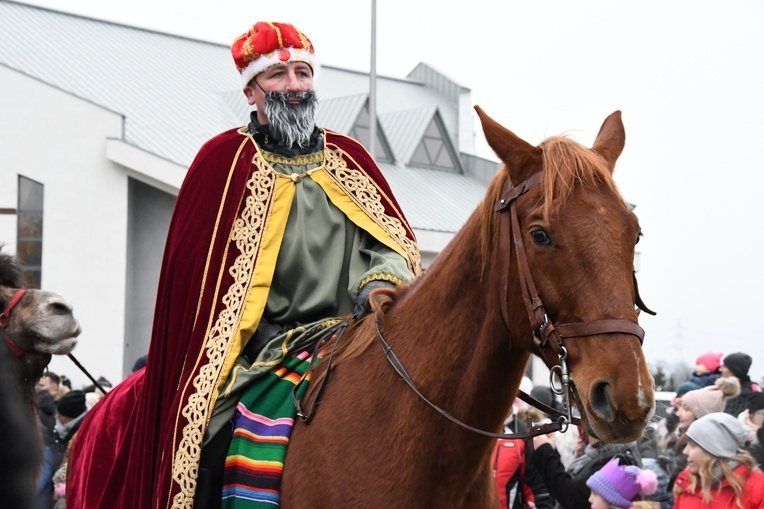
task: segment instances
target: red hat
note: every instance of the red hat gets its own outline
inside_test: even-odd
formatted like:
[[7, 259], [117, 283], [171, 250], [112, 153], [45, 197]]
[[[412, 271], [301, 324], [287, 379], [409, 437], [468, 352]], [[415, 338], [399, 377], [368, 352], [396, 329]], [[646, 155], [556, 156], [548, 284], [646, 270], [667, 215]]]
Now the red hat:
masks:
[[235, 39], [231, 46], [231, 50], [237, 69], [241, 73], [242, 84], [244, 88], [256, 75], [275, 64], [301, 61], [310, 65], [315, 76], [319, 66], [311, 41], [300, 31], [290, 24], [273, 22], [258, 22], [246, 33]]
[[715, 372], [721, 365], [722, 353], [716, 353], [710, 352], [700, 356], [696, 360], [696, 365], [700, 364], [704, 366], [711, 372]]

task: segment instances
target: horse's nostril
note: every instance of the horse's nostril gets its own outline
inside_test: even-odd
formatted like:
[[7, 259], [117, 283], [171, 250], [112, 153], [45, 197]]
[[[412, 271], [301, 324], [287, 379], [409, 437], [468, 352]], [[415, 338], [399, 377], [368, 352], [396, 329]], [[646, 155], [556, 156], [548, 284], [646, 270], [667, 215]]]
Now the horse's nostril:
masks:
[[71, 314], [72, 310], [70, 306], [64, 303], [58, 302], [54, 302], [49, 305], [52, 313], [57, 314]]
[[595, 383], [591, 389], [590, 400], [593, 408], [602, 418], [608, 422], [612, 422], [614, 418], [612, 403], [610, 396], [610, 384], [604, 381], [600, 381]]

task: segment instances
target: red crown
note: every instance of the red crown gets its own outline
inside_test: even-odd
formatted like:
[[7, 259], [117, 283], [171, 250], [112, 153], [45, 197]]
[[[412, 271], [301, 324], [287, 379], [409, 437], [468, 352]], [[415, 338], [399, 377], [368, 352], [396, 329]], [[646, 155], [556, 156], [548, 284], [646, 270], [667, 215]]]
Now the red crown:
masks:
[[310, 65], [315, 75], [318, 65], [312, 43], [303, 33], [290, 24], [271, 22], [258, 22], [246, 33], [235, 39], [231, 46], [231, 50], [237, 69], [241, 74], [244, 87], [255, 76], [272, 65], [283, 62], [303, 61]]

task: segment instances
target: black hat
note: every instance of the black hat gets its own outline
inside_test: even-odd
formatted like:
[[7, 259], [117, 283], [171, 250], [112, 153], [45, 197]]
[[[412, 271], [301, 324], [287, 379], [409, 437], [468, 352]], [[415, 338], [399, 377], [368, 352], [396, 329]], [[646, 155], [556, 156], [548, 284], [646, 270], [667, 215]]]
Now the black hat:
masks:
[[132, 367], [132, 373], [134, 373], [139, 370], [146, 366], [147, 360], [147, 355], [144, 355], [136, 359]]
[[751, 396], [748, 403], [748, 410], [750, 415], [760, 410], [764, 410], [764, 393], [759, 392]]
[[739, 352], [737, 353], [730, 354], [723, 359], [722, 364], [730, 370], [735, 377], [742, 378], [748, 375], [748, 372], [752, 363], [752, 359], [749, 355]]
[[68, 417], [73, 419], [78, 417], [87, 411], [85, 393], [80, 390], [72, 390], [63, 395], [57, 402], [57, 411], [61, 416]]

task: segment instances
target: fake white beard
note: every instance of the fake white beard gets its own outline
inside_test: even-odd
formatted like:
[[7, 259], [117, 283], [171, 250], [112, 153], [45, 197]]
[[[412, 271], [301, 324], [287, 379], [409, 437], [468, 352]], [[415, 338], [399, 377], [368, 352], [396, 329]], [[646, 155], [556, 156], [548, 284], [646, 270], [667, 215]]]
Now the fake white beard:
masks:
[[[269, 123], [271, 134], [284, 146], [290, 147], [296, 144], [300, 147], [304, 147], [308, 145], [312, 133], [315, 127], [315, 115], [317, 104], [317, 98], [313, 90], [301, 92], [267, 92], [265, 99], [265, 113]], [[303, 101], [296, 105], [287, 102], [296, 98]]]

